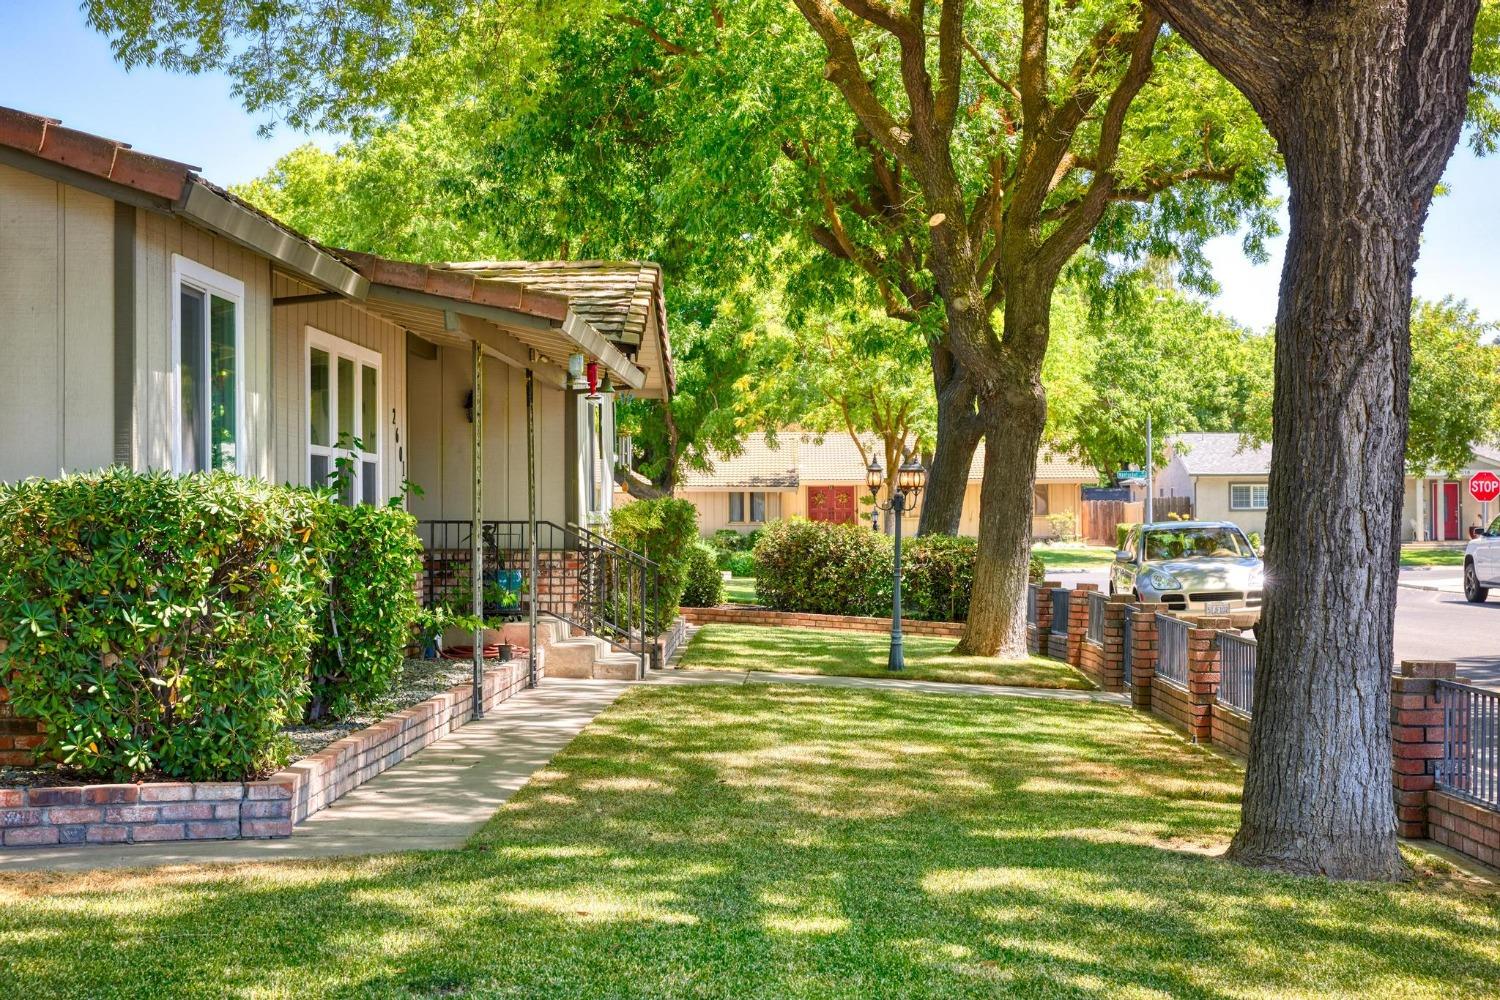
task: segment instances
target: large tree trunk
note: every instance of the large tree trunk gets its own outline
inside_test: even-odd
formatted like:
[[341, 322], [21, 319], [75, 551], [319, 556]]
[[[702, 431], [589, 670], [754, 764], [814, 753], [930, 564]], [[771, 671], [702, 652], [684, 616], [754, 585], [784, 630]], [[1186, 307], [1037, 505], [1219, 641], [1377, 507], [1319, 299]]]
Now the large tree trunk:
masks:
[[[986, 441], [983, 482], [981, 489], [978, 551], [968, 621], [955, 653], [1020, 658], [1027, 654], [1025, 602], [1031, 547], [1031, 524], [1037, 453], [1045, 422], [1046, 407], [1038, 353], [1033, 364], [1003, 373], [1007, 377], [977, 388]], [[1042, 288], [1013, 286], [1005, 307], [1005, 330], [1045, 348], [1052, 290], [1050, 284]]]
[[1459, 135], [1467, 86], [1476, 0], [1415, 0], [1309, 9], [1302, 21], [1290, 22], [1275, 4], [1248, 1], [1230, 7], [1204, 0], [1153, 0], [1196, 47], [1248, 94], [1277, 138], [1286, 160], [1291, 192], [1291, 227], [1277, 317], [1273, 449], [1266, 537], [1268, 580], [1241, 825], [1229, 856], [1250, 865], [1337, 878], [1392, 879], [1406, 873], [1396, 847], [1390, 780], [1389, 694], [1410, 355], [1408, 324], [1413, 264], [1432, 191]]
[[956, 535], [959, 531], [974, 453], [983, 435], [983, 424], [977, 409], [975, 393], [963, 369], [945, 345], [935, 342], [932, 347], [932, 363], [937, 403], [936, 443], [928, 473], [928, 482], [922, 498], [918, 533]]

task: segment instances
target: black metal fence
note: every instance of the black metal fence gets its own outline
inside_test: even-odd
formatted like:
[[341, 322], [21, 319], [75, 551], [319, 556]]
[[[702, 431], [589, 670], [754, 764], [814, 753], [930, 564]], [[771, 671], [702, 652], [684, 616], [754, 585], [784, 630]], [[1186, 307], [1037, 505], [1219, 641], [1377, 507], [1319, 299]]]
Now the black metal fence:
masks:
[[1035, 584], [1028, 584], [1027, 589], [1026, 620], [1029, 625], [1036, 625], [1037, 619], [1038, 586]]
[[1220, 632], [1216, 640], [1220, 659], [1220, 679], [1217, 700], [1246, 714], [1252, 714], [1255, 669], [1257, 659], [1258, 645], [1255, 639], [1228, 632]]
[[1098, 591], [1089, 591], [1088, 596], [1088, 616], [1086, 637], [1091, 642], [1097, 645], [1103, 645], [1104, 628], [1108, 598], [1105, 593]]
[[[526, 521], [483, 521], [482, 530], [481, 593], [485, 620], [519, 620], [535, 610], [558, 618], [617, 647], [645, 657], [657, 654], [656, 637], [665, 629], [668, 609], [663, 607], [659, 565], [590, 530], [574, 525], [564, 527], [548, 521], [537, 521], [534, 554], [530, 526]], [[461, 614], [473, 610], [473, 568], [472, 522], [456, 520], [419, 521], [417, 528], [425, 549], [421, 597], [427, 607], [445, 606]]]
[[1053, 635], [1064, 636], [1068, 635], [1069, 621], [1068, 623], [1071, 591], [1063, 588], [1056, 588], [1051, 591], [1052, 615], [1050, 630]]
[[1158, 612], [1156, 616], [1157, 636], [1157, 660], [1155, 670], [1157, 676], [1183, 687], [1187, 684], [1188, 621]]
[[1133, 662], [1134, 608], [1127, 605], [1122, 622], [1122, 650], [1121, 655], [1123, 684], [1129, 690], [1133, 685]]
[[1479, 688], [1447, 680], [1438, 680], [1437, 688], [1443, 712], [1443, 756], [1438, 762], [1435, 778], [1439, 789], [1491, 810], [1500, 810], [1500, 692]]

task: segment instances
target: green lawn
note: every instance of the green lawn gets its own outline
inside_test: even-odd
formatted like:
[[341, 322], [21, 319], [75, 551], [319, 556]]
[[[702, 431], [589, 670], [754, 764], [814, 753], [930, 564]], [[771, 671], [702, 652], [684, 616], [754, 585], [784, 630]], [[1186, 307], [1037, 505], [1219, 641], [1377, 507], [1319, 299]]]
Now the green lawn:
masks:
[[729, 604], [758, 604], [758, 599], [756, 593], [756, 582], [754, 577], [743, 577], [731, 576], [725, 583], [725, 596]]
[[1400, 566], [1405, 567], [1459, 567], [1463, 565], [1464, 553], [1463, 548], [1415, 544], [1406, 544], [1401, 547]]
[[1073, 570], [1107, 568], [1114, 560], [1115, 550], [1107, 547], [1087, 545], [1064, 544], [1055, 546], [1046, 544], [1036, 544], [1032, 550], [1042, 561], [1046, 568], [1054, 570]]
[[1265, 875], [1216, 860], [1237, 822], [1238, 769], [1130, 710], [1101, 706], [754, 685], [633, 689], [560, 754], [460, 853], [85, 875], [0, 875], [0, 995], [107, 997], [668, 997], [847, 998], [1482, 997], [1500, 992], [1500, 904], [1493, 892], [1431, 869], [1410, 885], [1357, 885]]
[[[767, 626], [713, 624], [702, 627], [689, 643], [679, 666], [686, 668], [767, 671], [771, 672], [876, 677], [892, 677], [887, 667], [889, 634], [879, 633]], [[1088, 689], [1093, 686], [1077, 671], [1059, 661], [1036, 657], [1015, 660], [951, 655], [955, 639], [907, 635], [904, 640], [906, 668], [899, 676], [914, 680], [1056, 688]]]

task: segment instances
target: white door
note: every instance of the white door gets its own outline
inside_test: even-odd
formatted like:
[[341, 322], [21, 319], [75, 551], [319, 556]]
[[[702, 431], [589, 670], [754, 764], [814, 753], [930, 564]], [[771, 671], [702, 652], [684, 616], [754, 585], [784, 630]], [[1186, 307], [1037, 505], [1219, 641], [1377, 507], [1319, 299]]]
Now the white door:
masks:
[[307, 328], [308, 482], [312, 486], [336, 485], [343, 503], [382, 503], [386, 498], [382, 495], [381, 406], [381, 359], [377, 353], [312, 328]]

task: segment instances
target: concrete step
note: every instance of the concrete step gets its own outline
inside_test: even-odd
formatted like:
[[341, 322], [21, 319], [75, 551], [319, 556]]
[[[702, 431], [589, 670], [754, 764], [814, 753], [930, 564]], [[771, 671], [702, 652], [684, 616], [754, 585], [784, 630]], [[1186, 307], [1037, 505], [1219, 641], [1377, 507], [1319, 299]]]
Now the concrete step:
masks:
[[641, 658], [636, 653], [612, 652], [600, 656], [594, 661], [592, 676], [596, 679], [629, 681], [642, 679]]
[[574, 678], [593, 678], [594, 674], [594, 664], [601, 652], [598, 641], [590, 637], [567, 638], [551, 643], [546, 649], [546, 674], [551, 677]]

